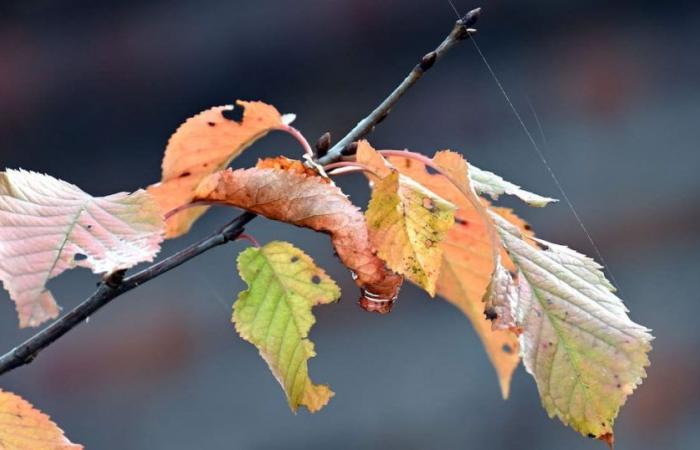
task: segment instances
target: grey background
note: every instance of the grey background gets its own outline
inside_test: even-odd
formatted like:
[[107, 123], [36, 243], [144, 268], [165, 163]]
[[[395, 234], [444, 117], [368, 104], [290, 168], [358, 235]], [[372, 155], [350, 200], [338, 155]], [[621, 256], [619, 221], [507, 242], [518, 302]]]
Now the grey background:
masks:
[[[93, 449], [384, 449], [575, 449], [602, 448], [545, 416], [532, 379], [520, 368], [514, 378], [511, 399], [502, 402], [495, 375], [468, 321], [453, 307], [406, 286], [393, 314], [382, 318], [356, 308], [356, 292], [348, 273], [334, 260], [328, 238], [258, 218], [249, 229], [262, 242], [283, 237], [305, 249], [343, 285], [342, 303], [316, 309], [318, 321], [311, 333], [319, 355], [309, 364], [315, 381], [329, 383], [337, 395], [323, 412], [291, 414], [278, 385], [253, 347], [237, 337], [229, 321], [231, 302], [242, 287], [233, 262], [243, 243], [221, 247], [115, 301], [41, 355], [34, 363], [2, 377], [0, 388], [18, 393], [54, 417], [73, 440]], [[456, 19], [447, 2], [431, 0], [164, 1], [116, 2], [27, 0], [0, 4], [0, 154], [2, 166], [40, 170], [77, 184], [94, 196], [135, 189], [156, 181], [166, 139], [185, 118], [208, 107], [241, 99], [261, 99], [298, 116], [296, 125], [311, 140], [329, 130], [337, 139], [391, 90], [423, 53], [435, 47]], [[550, 145], [542, 148], [617, 277], [633, 319], [654, 329], [656, 337], [648, 379], [624, 407], [617, 423], [618, 449], [700, 449], [700, 374], [697, 279], [699, 271], [700, 132], [700, 9], [696, 2], [485, 0], [478, 41], [537, 139], [538, 133], [528, 101], [538, 113]], [[429, 152], [445, 147], [461, 151], [472, 161], [538, 193], [560, 196], [470, 42], [448, 55], [412, 90], [370, 139], [375, 145]], [[592, 254], [591, 248], [565, 204], [537, 211], [506, 201], [531, 222], [540, 236]], [[97, 278], [86, 271], [72, 271], [49, 284], [66, 311], [90, 293]], [[14, 308], [5, 292], [0, 293], [0, 351], [7, 351], [34, 332], [18, 329]], [[233, 163], [244, 168], [263, 155], [299, 156], [300, 150], [289, 137], [272, 135]], [[208, 214], [187, 237], [166, 244], [161, 254], [167, 255], [216, 228], [236, 212], [219, 209]], [[358, 204], [366, 205], [367, 190], [362, 178], [349, 176], [339, 181]], [[478, 4], [457, 0], [463, 12]]]

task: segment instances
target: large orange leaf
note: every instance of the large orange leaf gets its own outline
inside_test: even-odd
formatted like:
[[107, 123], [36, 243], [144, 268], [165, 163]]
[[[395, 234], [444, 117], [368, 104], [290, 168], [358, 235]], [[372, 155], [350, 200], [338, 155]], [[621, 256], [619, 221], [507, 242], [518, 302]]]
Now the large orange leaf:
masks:
[[[512, 375], [519, 362], [519, 347], [517, 334], [507, 330], [492, 330], [492, 324], [485, 316], [483, 298], [495, 267], [491, 240], [482, 216], [457, 188], [445, 177], [439, 174], [430, 174], [421, 162], [406, 158], [393, 156], [388, 159], [401, 173], [409, 177], [458, 206], [455, 216], [455, 224], [448, 232], [442, 244], [443, 254], [442, 268], [437, 284], [437, 293], [459, 308], [469, 319], [481, 340], [490, 359], [496, 370], [503, 396], [508, 397]], [[502, 208], [492, 208], [527, 234], [530, 227], [508, 209]], [[513, 267], [504, 251], [500, 257], [508, 269]], [[490, 206], [488, 201], [481, 199], [484, 207]]]
[[[370, 243], [365, 218], [357, 207], [353, 205], [342, 191], [323, 177], [298, 171], [256, 167], [251, 169], [225, 170], [212, 175], [201, 183], [193, 200], [225, 204], [245, 209], [272, 219], [330, 234], [335, 249], [342, 262], [353, 272], [357, 283], [363, 290], [362, 305], [367, 309], [386, 312], [397, 295], [403, 278], [388, 270], [383, 261], [375, 255], [375, 250]], [[260, 167], [270, 166], [268, 162], [261, 162]]]
[[[238, 101], [237, 104], [245, 109], [240, 123], [224, 116], [234, 109], [233, 105], [214, 107], [200, 113], [184, 122], [170, 138], [165, 153], [162, 165], [162, 181], [148, 187], [148, 191], [157, 199], [163, 214], [190, 202], [199, 183], [207, 176], [228, 166], [233, 159], [257, 140], [272, 130], [286, 129], [294, 117], [290, 115], [281, 115], [274, 107], [261, 102], [248, 102]], [[177, 215], [167, 223], [166, 238], [175, 238], [187, 232], [191, 226], [206, 210], [206, 205], [189, 209]]]
[[63, 432], [47, 415], [36, 409], [29, 403], [17, 395], [0, 390], [0, 449], [7, 450], [74, 450], [83, 449], [81, 445], [71, 443], [65, 436]]

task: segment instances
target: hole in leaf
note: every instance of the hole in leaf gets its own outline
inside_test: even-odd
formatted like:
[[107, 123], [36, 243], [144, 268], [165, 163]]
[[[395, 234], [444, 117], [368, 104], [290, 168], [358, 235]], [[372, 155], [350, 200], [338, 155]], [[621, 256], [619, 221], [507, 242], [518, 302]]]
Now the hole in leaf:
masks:
[[74, 260], [77, 261], [82, 261], [87, 259], [87, 255], [86, 255], [82, 253], [75, 253], [73, 257]]
[[508, 354], [512, 354], [513, 352], [513, 348], [508, 344], [504, 344], [502, 347], [502, 351]]
[[422, 203], [423, 207], [432, 212], [435, 208], [435, 205], [431, 198], [427, 197], [424, 197], [422, 201]]
[[231, 109], [226, 109], [222, 110], [222, 115], [225, 119], [241, 123], [243, 116], [243, 108], [240, 107], [238, 108], [235, 107]]
[[216, 123], [211, 121], [207, 122], [207, 124], [211, 127], [217, 126], [216, 125]]
[[438, 171], [433, 168], [429, 166], [425, 166], [425, 169], [428, 174], [434, 175], [439, 173]]

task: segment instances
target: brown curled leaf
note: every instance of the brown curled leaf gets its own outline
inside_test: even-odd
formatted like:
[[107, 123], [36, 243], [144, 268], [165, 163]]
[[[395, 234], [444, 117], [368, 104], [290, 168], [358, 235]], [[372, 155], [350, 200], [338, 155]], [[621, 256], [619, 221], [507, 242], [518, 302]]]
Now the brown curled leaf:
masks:
[[201, 183], [193, 200], [224, 204], [241, 208], [269, 218], [326, 233], [331, 236], [332, 243], [340, 259], [353, 273], [357, 284], [363, 291], [361, 302], [365, 308], [380, 312], [388, 312], [388, 306], [398, 294], [403, 278], [387, 269], [383, 261], [378, 258], [369, 240], [367, 225], [364, 216], [339, 188], [317, 175], [301, 174], [296, 171], [264, 168], [271, 163], [263, 160], [257, 168], [233, 170], [229, 169], [215, 173]]
[[[200, 182], [209, 175], [228, 166], [235, 157], [261, 137], [274, 130], [284, 130], [294, 118], [290, 115], [281, 115], [273, 106], [260, 102], [251, 102], [237, 101], [237, 105], [245, 109], [240, 122], [227, 117], [234, 109], [233, 105], [213, 107], [194, 116], [183, 123], [170, 138], [165, 153], [162, 165], [162, 181], [148, 187], [148, 191], [157, 201], [163, 214], [190, 202]], [[187, 209], [167, 221], [166, 238], [174, 238], [186, 233], [194, 222], [207, 210], [206, 205]]]

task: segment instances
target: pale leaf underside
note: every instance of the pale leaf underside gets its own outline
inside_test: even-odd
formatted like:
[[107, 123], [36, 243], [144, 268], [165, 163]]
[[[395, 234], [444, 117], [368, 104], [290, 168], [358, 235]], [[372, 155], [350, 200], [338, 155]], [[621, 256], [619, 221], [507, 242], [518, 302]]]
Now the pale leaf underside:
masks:
[[491, 172], [480, 169], [470, 163], [469, 168], [469, 173], [471, 184], [477, 193], [489, 195], [492, 199], [497, 200], [500, 195], [505, 194], [515, 196], [532, 206], [538, 207], [542, 207], [552, 202], [556, 202], [556, 199], [545, 197], [523, 190], [519, 186], [505, 180], [501, 177]]
[[96, 273], [107, 273], [131, 267], [140, 262], [152, 260], [160, 249], [163, 224], [158, 207], [146, 192], [141, 190], [131, 194], [119, 193], [104, 197], [92, 197], [73, 185], [46, 175], [18, 170], [8, 170], [0, 174], [0, 278], [16, 304], [21, 327], [36, 326], [58, 315], [59, 309], [52, 295], [46, 288], [46, 283], [66, 270], [79, 266], [92, 269]]
[[523, 331], [521, 337], [522, 356], [526, 369], [535, 377], [544, 406], [550, 416], [555, 416], [581, 433], [611, 441], [613, 434], [613, 422], [626, 398], [644, 378], [651, 338], [648, 329], [631, 321], [621, 300], [611, 292], [608, 281], [603, 282], [599, 266], [586, 257], [562, 246], [547, 243], [546, 250], [537, 249], [525, 240], [517, 229], [495, 214], [491, 214], [496, 224], [503, 243], [519, 271], [517, 278], [517, 298], [513, 305], [513, 313], [516, 321]]
[[340, 296], [340, 290], [324, 271], [316, 266], [311, 258], [289, 243], [273, 241], [260, 248], [250, 248], [239, 254], [238, 267], [241, 276], [248, 285], [248, 289], [240, 294], [234, 306], [233, 320], [239, 334], [257, 347], [285, 392], [292, 410], [296, 411], [299, 406], [305, 406], [313, 413], [327, 404], [333, 393], [327, 386], [313, 384], [308, 375], [308, 360], [315, 356], [314, 345], [308, 338], [309, 331], [315, 321], [311, 307], [336, 301]]

